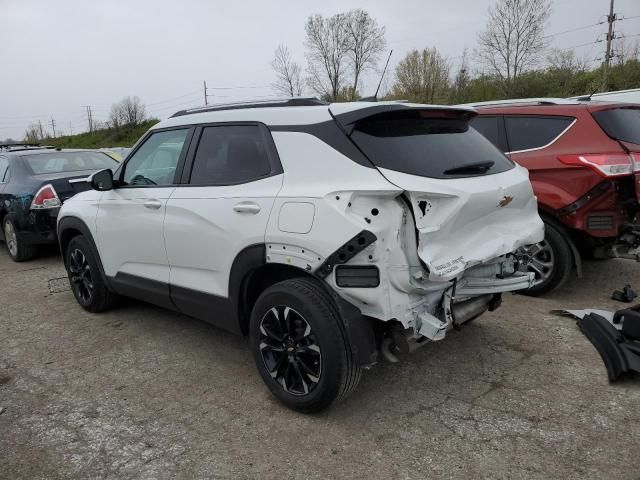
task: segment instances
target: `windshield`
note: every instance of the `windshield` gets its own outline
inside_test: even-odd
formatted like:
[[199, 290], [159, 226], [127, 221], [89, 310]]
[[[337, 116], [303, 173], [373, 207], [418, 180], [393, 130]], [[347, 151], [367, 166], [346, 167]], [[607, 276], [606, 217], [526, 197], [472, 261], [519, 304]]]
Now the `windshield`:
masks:
[[22, 156], [26, 164], [35, 175], [42, 174], [59, 173], [92, 170], [99, 170], [107, 168], [115, 169], [119, 163], [107, 155], [99, 152], [83, 151], [77, 152], [56, 152], [27, 155]]
[[351, 137], [356, 144], [376, 166], [413, 175], [435, 178], [455, 178], [499, 173], [513, 168], [513, 163], [508, 159], [486, 138], [469, 126], [468, 120], [455, 112], [411, 110], [384, 113], [366, 118], [357, 123]]
[[616, 140], [628, 142], [640, 145], [640, 108], [634, 107], [625, 107], [595, 112], [594, 111], [593, 116], [605, 133]]

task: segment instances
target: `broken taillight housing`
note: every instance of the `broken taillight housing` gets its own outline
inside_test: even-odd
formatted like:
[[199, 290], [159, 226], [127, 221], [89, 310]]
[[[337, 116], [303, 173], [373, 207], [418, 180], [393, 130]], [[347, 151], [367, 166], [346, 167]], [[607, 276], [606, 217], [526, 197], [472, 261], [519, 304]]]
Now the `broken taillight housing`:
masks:
[[47, 209], [56, 208], [61, 206], [61, 202], [55, 190], [52, 185], [48, 184], [39, 189], [34, 197], [30, 207], [32, 209]]
[[567, 165], [586, 166], [592, 169], [597, 173], [604, 177], [614, 177], [632, 174], [636, 168], [636, 162], [628, 155], [624, 153], [606, 153], [604, 154], [564, 155], [557, 157], [559, 161]]

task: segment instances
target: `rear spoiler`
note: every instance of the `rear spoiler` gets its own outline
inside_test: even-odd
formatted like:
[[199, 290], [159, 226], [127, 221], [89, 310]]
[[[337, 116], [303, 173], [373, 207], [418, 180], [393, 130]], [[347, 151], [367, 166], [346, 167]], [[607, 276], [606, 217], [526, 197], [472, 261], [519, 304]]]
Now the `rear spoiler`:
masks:
[[363, 119], [387, 113], [406, 111], [417, 111], [432, 112], [434, 118], [443, 117], [456, 118], [460, 120], [468, 121], [478, 115], [476, 110], [469, 108], [464, 108], [443, 106], [393, 103], [394, 104], [373, 105], [348, 111], [344, 113], [334, 113], [330, 107], [330, 112], [336, 121], [344, 130], [350, 136], [356, 124]]

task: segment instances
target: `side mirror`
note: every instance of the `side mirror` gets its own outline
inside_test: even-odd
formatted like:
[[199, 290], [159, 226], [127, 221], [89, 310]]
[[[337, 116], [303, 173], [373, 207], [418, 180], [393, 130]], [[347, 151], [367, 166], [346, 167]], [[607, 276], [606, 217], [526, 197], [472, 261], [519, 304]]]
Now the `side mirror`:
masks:
[[94, 173], [89, 178], [89, 183], [91, 187], [95, 190], [100, 191], [105, 191], [112, 190], [114, 186], [113, 172], [109, 169], [105, 169]]

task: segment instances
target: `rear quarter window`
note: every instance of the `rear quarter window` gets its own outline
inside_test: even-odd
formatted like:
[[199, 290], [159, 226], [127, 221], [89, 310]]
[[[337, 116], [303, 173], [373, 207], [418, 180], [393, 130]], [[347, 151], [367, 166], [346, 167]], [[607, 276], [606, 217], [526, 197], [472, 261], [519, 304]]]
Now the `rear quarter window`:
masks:
[[550, 144], [562, 134], [575, 120], [573, 117], [549, 116], [513, 116], [505, 115], [504, 118], [510, 152], [542, 148]]
[[596, 121], [605, 132], [609, 136], [617, 140], [628, 142], [640, 145], [640, 108], [626, 107], [595, 112], [592, 114]]
[[499, 173], [513, 168], [513, 163], [502, 154], [494, 145], [475, 129], [470, 127], [468, 120], [459, 114], [447, 112], [433, 112], [411, 109], [380, 114], [365, 118], [357, 123], [351, 137], [356, 144], [377, 167], [430, 178], [455, 178]]
[[471, 126], [475, 129], [497, 147], [499, 148], [499, 117], [495, 116], [476, 116], [471, 122]]

